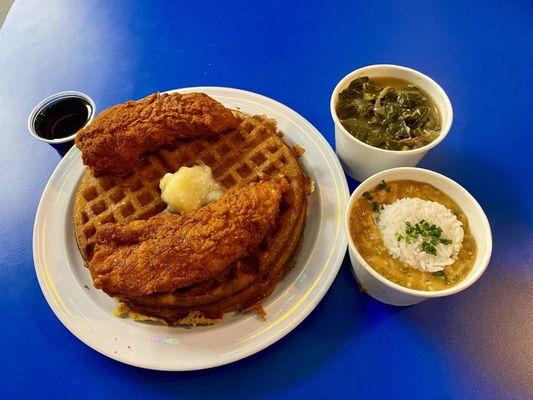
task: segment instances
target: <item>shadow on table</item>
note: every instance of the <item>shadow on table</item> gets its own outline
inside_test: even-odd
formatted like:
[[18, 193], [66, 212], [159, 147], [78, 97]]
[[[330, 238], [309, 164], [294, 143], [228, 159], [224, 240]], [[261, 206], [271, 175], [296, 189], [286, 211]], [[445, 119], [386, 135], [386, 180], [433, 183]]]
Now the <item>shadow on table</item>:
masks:
[[501, 260], [494, 260], [484, 278], [466, 291], [448, 298], [432, 300], [407, 308], [399, 316], [420, 331], [421, 335], [434, 344], [434, 348], [454, 367], [456, 376], [472, 376], [479, 380], [469, 382], [473, 391], [478, 388], [496, 387], [519, 398], [526, 398], [533, 393], [533, 320], [530, 315], [533, 308], [533, 280], [520, 272], [515, 276], [506, 276], [503, 270], [512, 267]]
[[[450, 297], [429, 301], [404, 309], [400, 316], [416, 327], [456, 366], [457, 374], [468, 376], [484, 376], [487, 385], [494, 385], [519, 397], [529, 397], [533, 391], [533, 319], [531, 315], [533, 308], [533, 237], [531, 230], [531, 214], [527, 211], [528, 201], [517, 189], [520, 179], [511, 179], [499, 170], [495, 158], [493, 163], [482, 159], [476, 154], [459, 154], [450, 155], [438, 154], [427, 163], [437, 170], [445, 171], [458, 180], [471, 183], [466, 188], [475, 196], [482, 206], [490, 222], [493, 238], [493, 251], [491, 261], [485, 273], [479, 281], [465, 291]], [[472, 382], [473, 387], [483, 386], [483, 382]], [[466, 165], [476, 165], [468, 170], [461, 169]], [[521, 175], [525, 171], [516, 171]]]
[[[479, 199], [491, 222], [495, 242], [492, 262], [483, 278], [467, 291], [445, 299], [431, 300], [415, 306], [403, 308], [384, 305], [359, 292], [353, 278], [347, 256], [332, 287], [311, 315], [283, 339], [257, 354], [232, 364], [204, 371], [177, 373], [150, 371], [128, 366], [105, 359], [105, 374], [119, 376], [123, 383], [164, 397], [174, 395], [185, 398], [208, 397], [239, 399], [280, 392], [305, 382], [330, 364], [334, 365], [336, 358], [370, 332], [388, 324], [391, 318], [405, 320], [413, 329], [416, 336], [434, 343], [433, 351], [439, 352], [455, 366], [454, 376], [478, 377], [485, 374], [485, 382], [471, 382], [472, 391], [482, 385], [501, 385], [509, 392], [529, 393], [531, 384], [526, 379], [533, 374], [531, 361], [533, 357], [533, 329], [530, 309], [533, 309], [531, 263], [532, 234], [528, 232], [527, 224], [519, 224], [524, 211], [523, 204], [515, 202], [511, 211], [503, 206], [517, 194], [510, 183], [492, 166], [469, 157], [469, 163], [476, 162], [479, 168], [461, 172], [457, 167], [466, 161], [454, 155], [454, 159], [440, 158], [430, 160], [442, 171], [459, 181], [474, 182], [468, 189]], [[88, 357], [99, 362], [105, 358], [80, 347], [80, 357]], [[506, 229], [509, 223], [513, 224], [513, 230]], [[356, 185], [350, 180], [351, 190]], [[448, 170], [447, 162], [454, 164]]]
[[125, 366], [122, 373], [157, 392], [163, 392], [167, 395], [174, 392], [183, 397], [223, 397], [230, 393], [232, 398], [248, 398], [255, 395], [275, 392], [300, 380], [306, 379], [317, 369], [328, 363], [328, 359], [341, 352], [348, 339], [361, 333], [362, 326], [366, 329], [383, 321], [395, 313], [397, 309], [377, 303], [366, 295], [359, 293], [350, 269], [348, 257], [346, 257], [337, 278], [328, 294], [307, 319], [300, 324], [296, 329], [278, 342], [259, 353], [248, 358], [229, 365], [208, 370], [180, 373], [169, 373], [144, 370]]
[[[516, 337], [511, 328], [502, 329], [502, 325], [517, 326], [522, 318], [528, 318], [523, 314], [530, 304], [528, 297], [523, 296], [521, 301], [514, 298], [513, 289], [524, 285], [512, 278], [502, 279], [504, 273], [499, 269], [514, 270], [520, 267], [502, 265], [505, 261], [500, 252], [501, 248], [512, 248], [513, 238], [500, 236], [507, 220], [517, 221], [523, 212], [522, 205], [517, 202], [507, 216], [503, 207], [513, 195], [513, 188], [494, 165], [488, 165], [474, 155], [455, 154], [452, 158], [439, 155], [427, 160], [434, 170], [440, 171], [459, 181], [472, 182], [467, 190], [471, 191], [480, 201], [491, 221], [496, 243], [493, 262], [483, 280], [469, 290], [454, 297], [431, 301], [408, 308], [397, 308], [381, 304], [358, 292], [346, 257], [340, 272], [331, 289], [318, 307], [304, 322], [285, 338], [260, 353], [230, 365], [205, 371], [181, 373], [163, 373], [124, 367], [125, 375], [155, 392], [167, 394], [174, 393], [186, 397], [206, 396], [220, 397], [224, 394], [230, 394], [234, 398], [247, 398], [259, 394], [274, 393], [308, 378], [342, 351], [348, 341], [363, 335], [392, 317], [405, 318], [426, 337], [435, 342], [435, 349], [450, 349], [450, 353], [467, 352], [466, 359], [471, 359], [478, 363], [474, 370], [486, 368], [497, 370], [497, 363], [507, 364], [511, 361], [505, 354], [516, 355], [522, 372], [526, 373], [531, 369], [523, 364], [528, 357], [528, 351], [518, 355], [517, 348], [512, 342]], [[516, 387], [517, 372], [499, 376], [502, 380]], [[492, 358], [484, 356], [483, 347], [492, 350]], [[475, 169], [461, 170], [460, 165], [477, 165]], [[349, 178], [350, 192], [356, 187], [357, 183]], [[476, 327], [474, 332], [469, 326]]]

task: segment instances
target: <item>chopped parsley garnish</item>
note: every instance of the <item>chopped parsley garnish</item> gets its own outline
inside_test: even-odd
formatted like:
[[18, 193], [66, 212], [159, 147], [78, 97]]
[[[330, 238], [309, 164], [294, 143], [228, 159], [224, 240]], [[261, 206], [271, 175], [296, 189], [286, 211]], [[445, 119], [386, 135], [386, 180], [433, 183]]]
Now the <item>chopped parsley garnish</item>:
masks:
[[382, 190], [386, 190], [387, 192], [391, 192], [391, 188], [383, 179], [377, 186], [378, 189]]
[[363, 198], [369, 201], [372, 201], [373, 198], [371, 194], [367, 191], [365, 191], [362, 195]]
[[362, 195], [362, 197], [368, 201], [372, 206], [372, 211], [376, 213], [380, 213], [382, 208], [380, 204], [373, 201], [373, 196], [367, 191], [365, 191]]
[[450, 284], [451, 282], [446, 273], [443, 270], [441, 271], [432, 272], [432, 275], [436, 277], [444, 279], [447, 284]]
[[428, 242], [423, 242], [421, 246], [422, 251], [432, 255], [437, 255], [437, 251], [434, 245]]
[[396, 233], [398, 241], [404, 240], [408, 243], [420, 237], [423, 239], [421, 250], [432, 255], [437, 255], [437, 250], [435, 246], [439, 243], [446, 245], [452, 244], [452, 240], [444, 238], [441, 238], [442, 232], [442, 228], [438, 227], [434, 224], [431, 225], [423, 219], [414, 225], [410, 222], [406, 221], [405, 235]]

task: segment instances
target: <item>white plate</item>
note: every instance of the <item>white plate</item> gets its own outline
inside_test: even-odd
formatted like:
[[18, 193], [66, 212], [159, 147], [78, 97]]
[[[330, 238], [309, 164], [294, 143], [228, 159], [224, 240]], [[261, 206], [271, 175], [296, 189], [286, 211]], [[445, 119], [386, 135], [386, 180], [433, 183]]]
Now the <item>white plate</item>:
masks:
[[264, 114], [276, 119], [289, 144], [299, 144], [306, 150], [301, 162], [306, 174], [314, 179], [317, 188], [309, 199], [308, 215], [303, 242], [294, 267], [280, 283], [264, 305], [268, 321], [262, 321], [251, 313], [226, 315], [222, 322], [213, 326], [190, 328], [165, 326], [115, 317], [112, 313], [116, 305], [114, 300], [93, 287], [89, 272], [84, 266], [76, 245], [72, 217], [74, 193], [84, 169], [79, 150], [73, 147], [61, 161], [52, 175], [44, 191], [38, 208], [34, 227], [33, 250], [36, 273], [42, 290], [51, 308], [63, 324], [84, 343], [106, 356], [131, 365], [158, 370], [194, 370], [218, 366], [238, 360], [260, 351], [278, 340], [295, 328], [315, 307], [327, 291], [336, 275], [346, 252], [347, 242], [343, 230], [342, 220], [349, 195], [346, 179], [337, 158], [328, 143], [312, 125], [298, 114], [282, 104], [260, 95], [240, 90], [214, 87], [198, 87], [178, 90], [182, 92], [197, 91], [206, 93], [230, 108], [237, 108], [248, 114]]

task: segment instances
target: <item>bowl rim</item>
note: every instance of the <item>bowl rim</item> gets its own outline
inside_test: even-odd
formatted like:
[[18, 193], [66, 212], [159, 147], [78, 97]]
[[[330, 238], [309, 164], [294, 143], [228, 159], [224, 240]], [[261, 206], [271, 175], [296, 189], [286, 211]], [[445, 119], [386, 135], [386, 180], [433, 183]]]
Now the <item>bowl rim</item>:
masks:
[[[348, 245], [355, 255], [358, 261], [366, 271], [379, 281], [392, 289], [402, 293], [418, 297], [427, 298], [445, 297], [459, 292], [473, 285], [481, 276], [485, 271], [490, 261], [492, 250], [492, 234], [489, 222], [482, 208], [474, 197], [463, 187], [453, 180], [439, 173], [426, 169], [415, 167], [398, 167], [379, 172], [371, 176], [364, 181], [355, 189], [351, 195], [346, 209], [344, 221], [344, 226], [348, 241]], [[486, 237], [487, 245], [483, 253], [477, 255], [476, 260], [469, 275], [463, 280], [456, 285], [448, 289], [432, 291], [426, 291], [407, 288], [397, 284], [389, 280], [380, 274], [371, 267], [360, 253], [355, 245], [350, 232], [350, 215], [355, 202], [362, 194], [369, 182], [379, 179], [386, 179], [386, 175], [391, 173], [402, 171], [413, 172], [413, 177], [408, 179], [424, 182], [423, 177], [428, 176], [434, 177], [450, 184], [463, 194], [467, 201], [471, 203], [477, 211], [478, 216], [483, 227], [484, 236]], [[466, 216], [470, 221], [475, 218], [471, 213]]]
[[89, 125], [96, 115], [96, 105], [93, 99], [85, 93], [77, 91], [63, 91], [61, 92], [55, 93], [43, 99], [36, 105], [28, 116], [27, 127], [31, 135], [39, 141], [51, 144], [62, 144], [74, 140], [78, 132], [66, 137], [55, 139], [47, 139], [40, 136], [35, 132], [34, 125], [35, 119], [37, 115], [44, 107], [53, 102], [62, 99], [71, 97], [85, 99], [91, 106], [92, 110], [87, 120], [82, 129]]
[[[451, 128], [453, 121], [453, 108], [448, 96], [442, 87], [434, 80], [421, 72], [411, 68], [392, 64], [375, 64], [362, 67], [355, 70], [346, 75], [338, 82], [333, 91], [330, 100], [330, 112], [334, 123], [344, 135], [354, 142], [364, 147], [380, 153], [389, 154], [395, 154], [412, 155], [426, 152], [438, 145], [448, 134]], [[449, 118], [447, 119], [446, 124], [442, 124], [439, 134], [436, 139], [426, 145], [419, 148], [408, 150], [388, 150], [372, 146], [356, 138], [347, 131], [338, 118], [335, 108], [337, 99], [341, 88], [345, 83], [366, 72], [383, 69], [384, 68], [397, 69], [397, 70], [414, 74], [434, 87], [437, 92], [440, 92], [444, 100], [444, 107], [440, 107], [435, 103], [439, 109], [441, 118], [444, 114], [443, 110], [448, 111]], [[408, 78], [404, 80], [410, 81]]]

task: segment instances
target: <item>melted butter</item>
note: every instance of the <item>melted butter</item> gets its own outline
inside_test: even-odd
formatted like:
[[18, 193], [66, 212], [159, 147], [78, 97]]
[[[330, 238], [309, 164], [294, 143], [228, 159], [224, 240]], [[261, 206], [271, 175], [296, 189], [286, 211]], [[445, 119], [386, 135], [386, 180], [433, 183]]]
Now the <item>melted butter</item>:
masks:
[[211, 169], [205, 165], [200, 165], [191, 167], [181, 167], [176, 173], [166, 173], [160, 181], [161, 197], [166, 204], [171, 212], [190, 212], [196, 210], [205, 205], [220, 198], [223, 193], [223, 189], [213, 177]]

